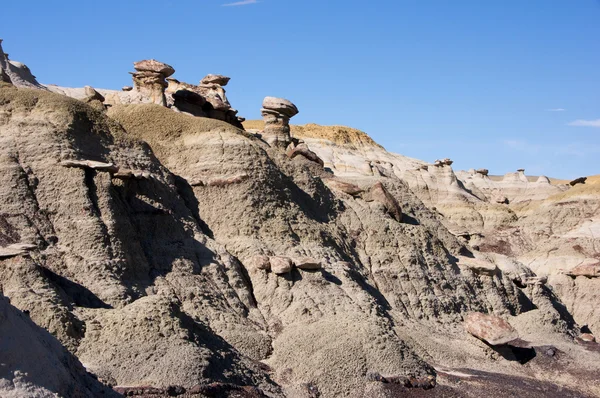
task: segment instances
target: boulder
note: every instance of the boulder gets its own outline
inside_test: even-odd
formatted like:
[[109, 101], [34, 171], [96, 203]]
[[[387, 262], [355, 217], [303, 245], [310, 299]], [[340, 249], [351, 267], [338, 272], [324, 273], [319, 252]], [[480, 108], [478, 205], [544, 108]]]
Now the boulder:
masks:
[[271, 266], [270, 261], [268, 256], [264, 255], [257, 255], [252, 257], [246, 261], [247, 268], [250, 270], [267, 270], [267, 271], [271, 270]]
[[354, 184], [342, 181], [335, 178], [324, 179], [325, 184], [331, 189], [342, 192], [348, 194], [352, 196], [357, 196], [364, 192], [360, 187]]
[[401, 223], [402, 217], [402, 211], [400, 206], [396, 199], [388, 192], [381, 182], [376, 182], [370, 189], [371, 199], [378, 202], [382, 204], [386, 210], [388, 214], [397, 221]]
[[300, 269], [307, 270], [315, 270], [320, 269], [322, 268], [322, 264], [320, 260], [315, 259], [311, 257], [296, 257], [298, 258], [293, 258], [292, 261], [295, 266]]
[[82, 100], [85, 102], [89, 102], [95, 100], [102, 102], [106, 101], [104, 96], [103, 96], [92, 87], [90, 86], [85, 86], [84, 89], [85, 94], [85, 98]]
[[131, 86], [123, 86], [122, 89], [122, 91], [126, 92], [134, 90], [133, 89], [133, 87]]
[[489, 172], [489, 170], [487, 169], [477, 169], [476, 168], [475, 173], [479, 174], [483, 176], [488, 176]]
[[293, 267], [293, 264], [290, 258], [286, 257], [278, 256], [271, 256], [269, 260], [272, 272], [279, 275], [285, 274], [291, 271]]
[[583, 276], [591, 278], [600, 277], [600, 262], [595, 264], [582, 264], [575, 267], [569, 271], [566, 272], [567, 275], [574, 277]]
[[200, 82], [200, 84], [215, 84], [221, 86], [226, 86], [230, 80], [230, 77], [222, 76], [224, 75], [213, 74], [209, 74], [203, 78]]
[[165, 78], [172, 75], [176, 72], [173, 67], [167, 64], [153, 59], [145, 60], [139, 61], [134, 63], [134, 69], [140, 72], [152, 72], [161, 74]]
[[505, 320], [497, 316], [476, 312], [472, 312], [465, 317], [464, 324], [465, 330], [472, 335], [485, 342], [493, 346], [505, 344], [518, 338], [519, 337], [517, 331]]

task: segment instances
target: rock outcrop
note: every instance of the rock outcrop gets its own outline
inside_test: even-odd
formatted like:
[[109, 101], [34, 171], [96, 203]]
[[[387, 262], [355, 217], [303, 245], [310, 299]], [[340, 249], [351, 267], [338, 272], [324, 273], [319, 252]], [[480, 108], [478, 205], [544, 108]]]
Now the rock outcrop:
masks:
[[[0, 85], [0, 246], [6, 255], [1, 257], [0, 289], [13, 305], [57, 338], [66, 349], [76, 358], [103, 383], [129, 395], [188, 394], [222, 396], [369, 396], [411, 395], [410, 389], [433, 389], [432, 394], [460, 395], [447, 375], [465, 375], [459, 387], [478, 385], [476, 394], [496, 380], [525, 380], [531, 391], [575, 391], [572, 396], [600, 395], [600, 386], [579, 380], [596, 379], [600, 371], [599, 353], [581, 335], [600, 326], [598, 278], [570, 274], [577, 266], [597, 264], [599, 196], [594, 178], [572, 187], [514, 172], [502, 179], [473, 171], [456, 173], [447, 159], [437, 165], [389, 153], [362, 132], [344, 127], [289, 126], [289, 118], [298, 111], [290, 102], [268, 100], [265, 105], [278, 115], [248, 132], [217, 118], [234, 114], [221, 90], [227, 79], [209, 76], [196, 87], [170, 79], [164, 95], [168, 107], [136, 99], [139, 89], [109, 93], [93, 88], [106, 99], [100, 110], [96, 94], [83, 88], [72, 92], [79, 100], [48, 92]], [[164, 77], [171, 69], [150, 61], [140, 70]], [[517, 347], [502, 346], [516, 339], [539, 354], [523, 358]], [[44, 388], [44, 376], [34, 372], [29, 388]], [[468, 381], [475, 369], [486, 369], [485, 376]], [[517, 384], [501, 387], [509, 394], [522, 391]], [[0, 385], [12, 388], [13, 370]], [[509, 203], [494, 203], [495, 196], [507, 196]], [[73, 375], [88, 376], [73, 367]]]
[[271, 97], [266, 97], [263, 101], [261, 112], [264, 122], [263, 139], [272, 146], [286, 148], [291, 141], [289, 120], [299, 112], [296, 106], [286, 99]]
[[101, 383], [92, 375], [88, 373], [76, 357], [70, 353], [60, 344], [58, 340], [45, 330], [37, 325], [24, 313], [12, 306], [7, 298], [0, 294], [0, 356], [1, 360], [0, 375], [0, 396], [5, 397], [34, 397], [47, 398], [59, 396], [79, 398], [96, 397], [116, 397], [121, 396]]
[[165, 91], [168, 85], [165, 79], [173, 74], [176, 71], [169, 65], [152, 59], [139, 61], [134, 63], [134, 67], [137, 71], [132, 73], [134, 89], [130, 92], [138, 94], [142, 98], [147, 98], [150, 103], [166, 106]]
[[13, 60], [9, 60], [8, 54], [4, 53], [2, 47], [2, 39], [0, 39], [0, 82], [8, 83], [18, 87], [22, 87], [40, 89], [45, 89], [42, 85], [38, 83], [28, 67], [24, 64]]

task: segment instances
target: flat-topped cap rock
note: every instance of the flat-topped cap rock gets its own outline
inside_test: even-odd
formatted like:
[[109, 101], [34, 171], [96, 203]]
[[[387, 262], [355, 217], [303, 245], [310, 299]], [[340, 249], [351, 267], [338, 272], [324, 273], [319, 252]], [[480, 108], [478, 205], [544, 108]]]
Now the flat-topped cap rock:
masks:
[[290, 101], [286, 99], [273, 97], [266, 97], [263, 101], [262, 107], [267, 110], [277, 111], [282, 114], [291, 118], [292, 117], [299, 113], [298, 108]]
[[137, 71], [144, 72], [154, 72], [162, 74], [164, 77], [168, 77], [174, 74], [175, 72], [174, 68], [169, 65], [153, 59], [145, 60], [139, 61], [134, 63], [134, 67]]
[[200, 84], [216, 84], [222, 86], [226, 86], [230, 80], [230, 77], [227, 77], [223, 75], [213, 74], [209, 74], [203, 78], [200, 82]]

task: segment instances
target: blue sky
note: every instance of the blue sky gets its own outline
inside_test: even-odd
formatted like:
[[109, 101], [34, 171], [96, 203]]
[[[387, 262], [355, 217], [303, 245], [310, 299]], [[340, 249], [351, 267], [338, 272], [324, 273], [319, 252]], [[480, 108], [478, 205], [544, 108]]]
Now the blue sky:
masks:
[[177, 79], [195, 84], [207, 73], [219, 73], [233, 77], [226, 89], [231, 102], [246, 118], [259, 118], [262, 98], [267, 95], [286, 97], [296, 103], [301, 112], [292, 123], [343, 124], [364, 130], [389, 150], [428, 161], [451, 156], [455, 169], [486, 168], [498, 175], [524, 167], [527, 174], [569, 178], [600, 173], [600, 1], [596, 0], [328, 0], [247, 0], [238, 5], [222, 6], [236, 0], [112, 0], [96, 1], [48, 0], [4, 3], [0, 33], [5, 51], [14, 59], [26, 63], [41, 82], [69, 86], [90, 86], [117, 89], [131, 82], [132, 62], [152, 57], [175, 66]]

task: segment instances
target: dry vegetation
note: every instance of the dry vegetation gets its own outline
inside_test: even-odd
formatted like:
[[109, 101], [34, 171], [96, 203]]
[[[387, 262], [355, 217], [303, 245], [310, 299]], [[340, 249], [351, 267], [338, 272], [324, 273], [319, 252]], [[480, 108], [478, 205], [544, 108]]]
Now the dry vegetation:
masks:
[[[291, 125], [291, 132], [294, 137], [303, 138], [312, 138], [329, 140], [338, 145], [356, 145], [360, 146], [367, 145], [383, 148], [364, 132], [359, 130], [344, 126], [323, 126], [313, 123], [304, 125]], [[245, 129], [251, 129], [262, 130], [264, 127], [264, 122], [259, 120], [250, 120], [243, 123]]]

